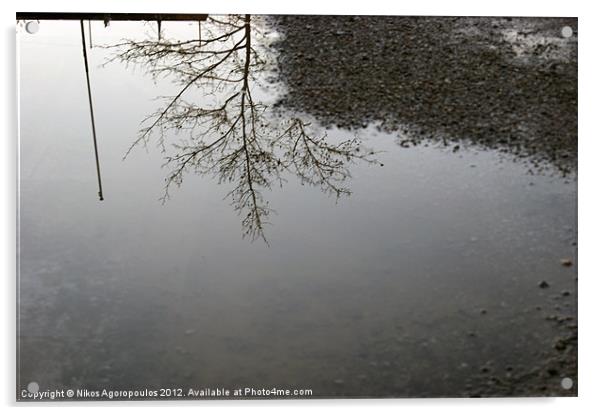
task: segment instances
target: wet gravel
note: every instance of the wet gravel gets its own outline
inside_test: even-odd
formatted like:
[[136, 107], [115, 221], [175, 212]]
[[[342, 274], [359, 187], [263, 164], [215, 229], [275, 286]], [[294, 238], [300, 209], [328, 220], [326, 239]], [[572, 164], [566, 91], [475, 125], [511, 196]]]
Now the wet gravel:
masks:
[[[325, 126], [354, 129], [375, 123], [387, 131], [399, 132], [401, 146], [410, 146], [427, 140], [452, 146], [454, 152], [465, 146], [476, 146], [500, 151], [527, 160], [537, 169], [551, 167], [563, 173], [575, 172], [577, 159], [577, 20], [570, 18], [493, 18], [350, 16], [271, 16], [268, 23], [282, 35], [273, 45], [279, 52], [279, 73], [287, 92], [279, 104], [282, 108], [310, 113]], [[562, 27], [571, 26], [572, 36], [563, 38]]]

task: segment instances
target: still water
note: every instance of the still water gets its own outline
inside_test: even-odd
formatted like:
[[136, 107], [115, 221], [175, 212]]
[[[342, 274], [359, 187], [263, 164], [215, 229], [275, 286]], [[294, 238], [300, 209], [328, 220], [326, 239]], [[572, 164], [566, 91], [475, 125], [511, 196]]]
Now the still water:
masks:
[[[128, 46], [105, 49], [126, 39], [157, 41], [154, 24], [138, 22], [92, 22], [92, 48], [87, 47], [105, 201], [99, 201], [79, 22], [42, 22], [38, 34], [18, 33], [20, 118], [18, 389], [35, 380], [42, 390], [58, 388], [256, 387], [311, 388], [315, 396], [436, 396], [571, 393], [560, 389], [560, 379], [569, 374], [556, 341], [570, 331], [557, 321], [576, 319], [576, 268], [560, 265], [564, 257], [576, 262], [576, 179], [553, 171], [529, 171], [528, 161], [517, 161], [498, 152], [467, 146], [457, 151], [435, 143], [403, 148], [398, 134], [381, 132], [374, 124], [355, 130], [321, 127], [310, 114], [269, 112], [287, 87], [277, 81], [276, 57], [270, 55], [270, 38], [276, 38], [257, 17], [254, 30], [263, 37], [257, 53], [263, 53], [266, 70], [252, 81], [254, 103], [266, 103], [265, 119], [281, 133], [299, 118], [312, 138], [327, 134], [328, 143], [353, 143], [353, 151], [369, 160], [342, 157], [334, 172], [350, 195], [329, 191], [317, 169], [300, 179], [299, 170], [282, 171], [269, 189], [259, 181], [287, 159], [283, 148], [275, 165], [253, 158], [264, 170], [255, 172], [262, 202], [270, 203], [258, 226], [252, 205], [237, 206], [238, 167], [230, 169], [213, 155], [207, 165], [189, 169], [169, 190], [170, 199], [164, 200], [166, 179], [175, 167], [164, 159], [179, 154], [171, 145], [184, 137], [168, 125], [164, 127], [165, 152], [154, 139], [129, 151], [146, 117], [160, 109], [182, 88], [181, 73], [165, 72], [154, 80], [143, 66], [108, 60]], [[164, 39], [198, 39], [198, 23], [163, 23]], [[199, 108], [224, 99], [228, 85], [208, 92], [190, 91]], [[251, 226], [243, 221], [250, 212]]]

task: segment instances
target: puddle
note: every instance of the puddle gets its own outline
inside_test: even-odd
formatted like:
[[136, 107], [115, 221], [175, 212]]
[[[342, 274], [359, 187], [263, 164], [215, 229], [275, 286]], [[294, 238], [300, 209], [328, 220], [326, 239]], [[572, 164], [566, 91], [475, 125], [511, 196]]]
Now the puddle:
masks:
[[[93, 45], [88, 54], [105, 200], [99, 203], [80, 35], [78, 22], [41, 22], [37, 34], [19, 33], [21, 126], [19, 383], [38, 382], [40, 389], [64, 387], [112, 388], [270, 386], [312, 388], [315, 396], [487, 396], [573, 394], [561, 386], [562, 378], [576, 378], [576, 345], [571, 337], [576, 327], [576, 172], [538, 169], [506, 150], [455, 139], [446, 146], [438, 139], [401, 146], [406, 133], [384, 129], [378, 119], [367, 119], [364, 126], [331, 125], [307, 106], [274, 106], [295, 89], [277, 72], [283, 56], [269, 46], [285, 39], [259, 17], [252, 31], [264, 37], [247, 61], [243, 29], [227, 44], [239, 48], [237, 58], [202, 84], [195, 84], [138, 145], [132, 145], [197, 73], [197, 56], [180, 47], [158, 48], [151, 24], [112, 22], [108, 28], [93, 23]], [[164, 23], [162, 38], [198, 41], [197, 23]], [[148, 50], [175, 55], [148, 65]], [[107, 49], [127, 37], [142, 43]], [[106, 64], [109, 58], [128, 50], [134, 55]], [[183, 153], [198, 152], [179, 172]], [[225, 111], [209, 113], [225, 100], [233, 105]], [[221, 35], [207, 27], [202, 40]], [[223, 140], [207, 151], [206, 146], [225, 134]], [[221, 59], [219, 43], [211, 59]]]

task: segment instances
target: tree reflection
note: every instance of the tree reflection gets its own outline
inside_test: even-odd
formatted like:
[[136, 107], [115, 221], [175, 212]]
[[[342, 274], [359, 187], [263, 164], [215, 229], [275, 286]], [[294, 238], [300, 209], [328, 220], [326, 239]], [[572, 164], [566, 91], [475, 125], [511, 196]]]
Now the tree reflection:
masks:
[[[326, 134], [316, 135], [308, 123], [297, 117], [275, 118], [267, 105], [253, 98], [254, 89], [261, 85], [260, 75], [267, 65], [260, 52], [261, 46], [253, 40], [262, 34], [253, 26], [251, 15], [232, 15], [217, 17], [209, 16], [197, 38], [184, 41], [159, 40], [127, 41], [110, 47], [119, 49], [110, 60], [140, 65], [154, 77], [170, 77], [181, 86], [178, 93], [167, 98], [164, 106], [144, 120], [139, 136], [128, 150], [126, 157], [137, 145], [146, 145], [153, 136], [166, 156], [165, 166], [170, 170], [167, 176], [163, 201], [169, 198], [170, 188], [181, 185], [186, 172], [216, 176], [219, 182], [233, 183], [233, 189], [225, 196], [231, 198], [233, 207], [242, 217], [243, 235], [255, 239], [259, 237], [267, 242], [264, 231], [271, 210], [261, 191], [283, 183], [287, 173], [291, 173], [303, 183], [318, 187], [323, 191], [338, 197], [351, 193], [346, 184], [350, 176], [348, 165], [358, 159], [373, 163], [372, 152], [364, 148], [357, 137], [334, 143], [329, 140]], [[186, 130], [186, 138], [168, 143], [168, 139]]]

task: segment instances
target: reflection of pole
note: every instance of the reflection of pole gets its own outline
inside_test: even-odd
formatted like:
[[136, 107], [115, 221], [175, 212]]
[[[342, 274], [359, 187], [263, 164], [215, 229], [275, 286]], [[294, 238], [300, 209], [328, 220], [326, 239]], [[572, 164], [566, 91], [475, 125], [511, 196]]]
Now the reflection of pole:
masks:
[[199, 41], [199, 46], [201, 46], [202, 45], [201, 40], [202, 42], [201, 29], [201, 22], [199, 19], [198, 25]]
[[91, 22], [92, 21], [88, 20], [89, 37], [90, 49], [94, 48], [93, 47], [92, 38], [91, 26]]
[[83, 24], [83, 20], [80, 20], [81, 31], [83, 51], [87, 84], [89, 103], [93, 137], [94, 148], [95, 154], [97, 175], [98, 181], [99, 190], [98, 194], [101, 201], [104, 200], [103, 195], [99, 160], [94, 117], [92, 100], [90, 83], [88, 63], [85, 40], [84, 28]]

